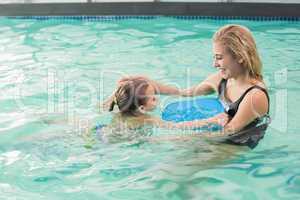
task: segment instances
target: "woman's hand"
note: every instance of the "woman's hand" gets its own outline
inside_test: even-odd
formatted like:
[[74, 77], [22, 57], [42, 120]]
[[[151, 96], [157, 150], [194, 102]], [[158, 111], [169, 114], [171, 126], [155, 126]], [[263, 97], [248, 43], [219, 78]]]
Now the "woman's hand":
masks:
[[185, 97], [189, 97], [193, 96], [193, 90], [189, 88], [190, 89], [184, 89], [180, 90], [180, 91], [179, 95]]
[[229, 116], [225, 113], [221, 113], [213, 117], [208, 119], [208, 122], [213, 124], [217, 124], [223, 127], [227, 124], [229, 120]]
[[127, 81], [134, 80], [144, 80], [146, 81], [153, 86], [156, 94], [174, 95], [180, 95], [180, 89], [175, 86], [164, 84], [162, 84], [157, 81], [151, 79], [145, 76], [129, 76], [127, 77], [122, 78], [117, 82], [118, 86], [119, 86], [127, 82]]
[[144, 76], [136, 75], [138, 76], [130, 76], [124, 77], [119, 80], [117, 84], [119, 86], [128, 81], [133, 80], [141, 80], [150, 81], [150, 79], [148, 77]]

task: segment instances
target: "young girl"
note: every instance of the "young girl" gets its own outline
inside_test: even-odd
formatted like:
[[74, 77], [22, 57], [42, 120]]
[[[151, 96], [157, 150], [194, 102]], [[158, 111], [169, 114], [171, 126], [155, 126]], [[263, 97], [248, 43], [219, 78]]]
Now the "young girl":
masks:
[[148, 114], [148, 113], [156, 108], [157, 104], [157, 99], [155, 95], [155, 91], [152, 85], [148, 81], [137, 78], [133, 78], [135, 79], [130, 79], [120, 84], [112, 96], [108, 101], [109, 107], [109, 111], [111, 112], [116, 109], [119, 111], [113, 117], [112, 122], [108, 125], [104, 127], [100, 126], [96, 126], [95, 130], [98, 136], [100, 136], [102, 140], [110, 142], [114, 142], [122, 140], [130, 140], [147, 136], [152, 133], [152, 129], [156, 123], [161, 123], [158, 119]]

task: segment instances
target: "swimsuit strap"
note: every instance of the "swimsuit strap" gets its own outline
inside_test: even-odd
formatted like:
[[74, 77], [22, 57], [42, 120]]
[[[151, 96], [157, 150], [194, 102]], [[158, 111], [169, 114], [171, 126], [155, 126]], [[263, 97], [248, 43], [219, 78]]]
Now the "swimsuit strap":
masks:
[[[267, 97], [268, 103], [268, 109], [267, 113], [269, 113], [270, 101], [270, 99], [268, 93], [266, 89], [262, 87], [257, 85], [254, 85], [250, 87], [240, 96], [240, 98], [234, 102], [231, 103], [232, 107], [238, 108], [240, 103], [241, 103], [243, 99], [246, 95], [249, 92], [253, 89], [255, 88], [259, 89], [264, 92]], [[227, 83], [227, 79], [222, 79], [220, 83], [218, 88], [219, 98], [222, 99], [226, 100], [225, 96], [225, 92]]]
[[246, 90], [236, 102], [233, 103], [237, 103], [235, 104], [239, 105], [248, 92], [252, 91], [250, 90], [257, 88], [255, 89], [259, 89], [264, 92], [267, 98], [268, 102], [268, 109], [267, 113], [269, 113], [269, 106], [270, 108], [269, 103], [270, 101], [268, 93], [266, 89], [260, 86], [256, 85], [252, 86]]

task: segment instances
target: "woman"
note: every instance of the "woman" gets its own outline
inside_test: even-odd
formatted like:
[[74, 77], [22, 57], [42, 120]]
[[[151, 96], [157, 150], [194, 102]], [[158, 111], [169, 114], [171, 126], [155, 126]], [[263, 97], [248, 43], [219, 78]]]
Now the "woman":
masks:
[[[214, 67], [218, 69], [218, 72], [207, 77], [207, 79], [192, 88], [181, 90], [177, 88], [161, 84], [151, 80], [152, 85], [156, 88], [155, 90], [157, 94], [179, 95], [186, 96], [196, 96], [208, 94], [213, 92], [217, 92], [220, 99], [224, 106], [226, 115], [222, 114], [218, 116], [220, 119], [228, 117], [228, 122], [224, 127], [224, 134], [228, 136], [227, 142], [237, 144], [246, 145], [253, 149], [257, 145], [259, 140], [262, 138], [267, 127], [267, 123], [260, 124], [266, 119], [268, 119], [269, 107], [269, 98], [265, 83], [264, 84], [262, 73], [262, 64], [256, 46], [254, 39], [250, 31], [246, 27], [238, 25], [227, 25], [222, 27], [214, 34], [213, 39]], [[203, 125], [203, 121], [199, 120], [188, 123], [182, 123], [183, 126], [190, 126], [194, 127]], [[124, 77], [120, 82], [127, 81]]]

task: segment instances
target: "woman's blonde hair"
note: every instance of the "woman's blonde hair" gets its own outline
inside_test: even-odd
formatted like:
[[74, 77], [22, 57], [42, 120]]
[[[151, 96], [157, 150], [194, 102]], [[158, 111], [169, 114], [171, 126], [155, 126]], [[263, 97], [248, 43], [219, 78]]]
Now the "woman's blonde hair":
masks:
[[216, 42], [221, 42], [229, 53], [235, 58], [240, 61], [242, 66], [247, 70], [249, 76], [257, 80], [263, 80], [262, 71], [262, 65], [257, 49], [255, 41], [249, 29], [243, 26], [239, 25], [227, 25], [222, 27], [214, 34], [213, 41]]

